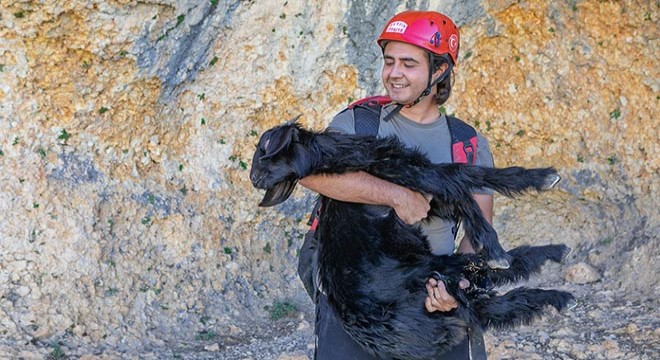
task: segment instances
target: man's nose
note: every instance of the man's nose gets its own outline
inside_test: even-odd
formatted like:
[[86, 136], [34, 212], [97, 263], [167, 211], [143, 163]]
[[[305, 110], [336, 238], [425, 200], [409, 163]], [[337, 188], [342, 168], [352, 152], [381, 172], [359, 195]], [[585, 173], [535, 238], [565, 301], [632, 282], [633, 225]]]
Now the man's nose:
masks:
[[392, 66], [392, 69], [390, 73], [390, 77], [394, 77], [396, 78], [401, 77], [403, 73], [400, 64], [396, 64]]

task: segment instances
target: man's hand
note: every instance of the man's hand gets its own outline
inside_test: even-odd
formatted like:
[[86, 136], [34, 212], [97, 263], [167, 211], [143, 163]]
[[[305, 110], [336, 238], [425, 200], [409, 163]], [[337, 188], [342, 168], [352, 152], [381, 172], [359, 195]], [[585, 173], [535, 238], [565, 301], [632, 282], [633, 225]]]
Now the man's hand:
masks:
[[[440, 311], [445, 312], [450, 311], [458, 307], [458, 303], [455, 298], [450, 295], [449, 294], [446, 289], [444, 283], [433, 278], [430, 278], [426, 284], [426, 287], [428, 295], [425, 302], [425, 306], [428, 312]], [[469, 287], [469, 281], [465, 279], [461, 279], [458, 286], [462, 289]]]
[[423, 195], [423, 194], [401, 187], [398, 196], [393, 197], [391, 206], [395, 211], [398, 217], [407, 224], [411, 225], [427, 217], [430, 209], [430, 202], [432, 197]]

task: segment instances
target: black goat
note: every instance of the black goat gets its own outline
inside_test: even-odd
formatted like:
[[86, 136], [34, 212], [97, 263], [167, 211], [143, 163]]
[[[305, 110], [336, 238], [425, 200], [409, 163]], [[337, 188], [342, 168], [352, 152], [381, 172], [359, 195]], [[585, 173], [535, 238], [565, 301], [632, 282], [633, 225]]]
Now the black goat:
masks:
[[[500, 296], [491, 287], [527, 279], [531, 274], [539, 272], [545, 260], [560, 262], [569, 250], [565, 245], [525, 246], [505, 252], [498, 243], [496, 233], [483, 217], [471, 194], [471, 189], [488, 187], [511, 197], [528, 189], [547, 190], [560, 179], [552, 168], [526, 169], [518, 167], [495, 169], [456, 164], [433, 164], [419, 152], [405, 147], [394, 138], [381, 139], [327, 132], [317, 133], [308, 131], [291, 121], [286, 124], [269, 130], [262, 135], [254, 155], [250, 177], [255, 188], [268, 190], [259, 206], [272, 206], [287, 200], [300, 178], [316, 173], [342, 173], [361, 170], [386, 180], [432, 196], [431, 214], [447, 219], [460, 218], [480, 255], [435, 256], [430, 251], [426, 239], [419, 228], [405, 224], [389, 208], [351, 203], [324, 198], [319, 229], [319, 284], [340, 316], [347, 332], [366, 349], [376, 355], [405, 359], [426, 359], [436, 357], [464, 339], [467, 325], [485, 328], [505, 328], [528, 323], [542, 315], [544, 306], [550, 305], [560, 310], [575, 300], [572, 295], [563, 291], [519, 288]], [[444, 282], [449, 292], [461, 305], [453, 311], [428, 313], [423, 306], [426, 295], [425, 282], [432, 276]], [[461, 277], [471, 282], [469, 289], [460, 290], [457, 283]], [[486, 260], [496, 260], [495, 266], [489, 266]]]

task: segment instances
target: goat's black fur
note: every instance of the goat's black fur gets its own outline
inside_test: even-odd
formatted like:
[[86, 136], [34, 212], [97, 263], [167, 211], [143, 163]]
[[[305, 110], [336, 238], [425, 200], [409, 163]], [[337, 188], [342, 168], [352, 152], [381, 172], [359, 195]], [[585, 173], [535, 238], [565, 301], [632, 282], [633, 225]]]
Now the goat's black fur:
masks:
[[[549, 305], [561, 310], [574, 300], [572, 295], [563, 291], [519, 288], [500, 296], [491, 287], [527, 279], [548, 260], [559, 262], [568, 251], [564, 244], [517, 248], [506, 253], [499, 244], [494, 230], [483, 217], [470, 192], [475, 188], [488, 187], [511, 197], [531, 188], [540, 191], [550, 188], [559, 180], [553, 169], [525, 169], [518, 167], [495, 169], [455, 164], [433, 164], [419, 152], [405, 147], [394, 138], [381, 139], [334, 133], [316, 133], [303, 129], [292, 121], [268, 131], [262, 135], [254, 155], [250, 177], [255, 188], [268, 189], [260, 206], [271, 206], [282, 202], [289, 197], [298, 179], [311, 174], [326, 173], [342, 173], [361, 170], [386, 180], [432, 196], [431, 214], [447, 219], [461, 218], [476, 249], [482, 249], [479, 255], [434, 256], [430, 251], [426, 239], [419, 228], [402, 223], [391, 209], [345, 202], [323, 198], [323, 208], [317, 233], [319, 240], [319, 282], [329, 301], [339, 314], [347, 332], [368, 351], [376, 355], [405, 359], [430, 359], [438, 356], [463, 339], [467, 326], [480, 326], [484, 328], [505, 328], [527, 323], [542, 315], [543, 308]], [[426, 295], [425, 283], [433, 274], [445, 283], [449, 293], [462, 304], [454, 311], [428, 313], [423, 305]], [[505, 260], [509, 269], [488, 267], [486, 260]], [[466, 278], [471, 284], [468, 289], [460, 290], [457, 283], [460, 278]]]

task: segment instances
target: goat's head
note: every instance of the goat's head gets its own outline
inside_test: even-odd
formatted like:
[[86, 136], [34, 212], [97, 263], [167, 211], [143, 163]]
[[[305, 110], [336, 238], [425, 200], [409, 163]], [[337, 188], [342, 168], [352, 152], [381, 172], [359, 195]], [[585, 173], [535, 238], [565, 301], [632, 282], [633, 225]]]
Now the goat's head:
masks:
[[299, 116], [284, 124], [268, 130], [262, 135], [258, 143], [253, 157], [250, 175], [250, 180], [255, 188], [267, 190], [259, 205], [265, 207], [273, 206], [282, 203], [291, 195], [299, 179], [309, 174], [311, 170], [311, 161], [308, 150], [300, 141], [301, 134], [304, 130], [295, 122]]

